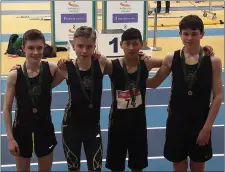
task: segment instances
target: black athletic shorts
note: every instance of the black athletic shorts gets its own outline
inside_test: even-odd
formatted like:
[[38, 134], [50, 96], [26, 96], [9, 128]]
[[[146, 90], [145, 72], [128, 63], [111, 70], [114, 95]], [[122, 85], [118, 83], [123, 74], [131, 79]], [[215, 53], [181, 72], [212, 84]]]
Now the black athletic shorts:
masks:
[[88, 168], [88, 170], [93, 171], [100, 171], [102, 166], [102, 152], [103, 154], [102, 147], [102, 141], [101, 134], [100, 125], [97, 125], [96, 127], [88, 129], [82, 130], [84, 129], [78, 129], [67, 125], [63, 125], [62, 128], [63, 145], [65, 157], [66, 157], [69, 171], [70, 170], [77, 170], [80, 168], [80, 164], [81, 148], [83, 142], [84, 149], [86, 156]]
[[167, 127], [166, 135], [166, 139], [164, 147], [164, 157], [168, 160], [175, 163], [181, 162], [189, 157], [192, 161], [197, 162], [203, 163], [211, 159], [212, 157], [212, 151], [211, 136], [208, 144], [204, 146], [200, 146], [196, 144], [200, 129], [196, 130], [194, 130], [191, 126], [193, 124], [189, 124], [190, 128], [188, 129], [177, 128]]
[[127, 150], [128, 152], [128, 167], [131, 169], [135, 170], [140, 170], [146, 168], [148, 165], [148, 146], [147, 135], [147, 131], [146, 129], [140, 130], [136, 129], [131, 131], [125, 130], [116, 130], [110, 129], [108, 133], [108, 144], [107, 151], [106, 164], [106, 168], [107, 168], [113, 171], [124, 171], [125, 169], [125, 162], [127, 154]]
[[55, 136], [54, 127], [52, 123], [47, 123], [49, 124], [42, 124], [41, 126], [37, 127], [32, 126], [32, 130], [31, 127], [26, 127], [19, 125], [15, 127], [13, 127], [13, 135], [19, 147], [20, 152], [20, 156], [26, 158], [31, 158], [33, 153], [35, 153], [38, 158], [40, 158], [49, 154], [52, 152], [57, 144], [57, 141]]

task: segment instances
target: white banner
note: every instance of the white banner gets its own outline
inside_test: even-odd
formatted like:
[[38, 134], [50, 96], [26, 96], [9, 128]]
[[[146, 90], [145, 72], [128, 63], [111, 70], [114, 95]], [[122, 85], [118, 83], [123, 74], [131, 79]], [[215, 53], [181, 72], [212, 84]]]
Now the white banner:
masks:
[[147, 2], [145, 1], [105, 1], [104, 3], [103, 1], [104, 13], [104, 19], [103, 26], [104, 24], [104, 29], [121, 29], [125, 30], [132, 27], [140, 30], [143, 37], [143, 41], [146, 41], [147, 23]]
[[52, 15], [53, 21], [52, 19], [53, 25], [53, 30], [54, 44], [66, 44], [68, 40], [72, 40], [73, 39], [73, 35], [76, 29], [81, 26], [89, 26], [95, 29], [96, 25], [96, 2], [92, 1], [87, 1], [83, 0], [85, 1], [54, 1], [53, 4]]

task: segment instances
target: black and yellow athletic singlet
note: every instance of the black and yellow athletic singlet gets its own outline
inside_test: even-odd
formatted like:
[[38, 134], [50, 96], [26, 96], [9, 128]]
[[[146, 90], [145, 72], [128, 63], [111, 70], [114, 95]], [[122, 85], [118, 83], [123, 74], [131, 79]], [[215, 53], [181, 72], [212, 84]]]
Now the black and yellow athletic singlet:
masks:
[[67, 64], [68, 78], [67, 82], [69, 89], [69, 101], [66, 107], [62, 127], [63, 145], [65, 156], [69, 170], [78, 170], [80, 167], [80, 162], [81, 148], [83, 143], [85, 153], [87, 160], [88, 171], [101, 171], [102, 161], [102, 142], [100, 126], [100, 110], [101, 106], [102, 84], [103, 75], [101, 70], [100, 65], [98, 60], [92, 60], [92, 64], [90, 68], [86, 71], [81, 71], [71, 60]]
[[[65, 113], [63, 121], [63, 125], [71, 125], [75, 127], [76, 128], [80, 128], [93, 127], [100, 123], [100, 118], [101, 99], [102, 91], [102, 83], [103, 75], [101, 70], [100, 65], [98, 60], [92, 60], [94, 70], [93, 75], [91, 78], [92, 73], [92, 69], [90, 68], [86, 71], [80, 71], [80, 76], [81, 80], [79, 80], [74, 63], [70, 60], [67, 64], [68, 78], [67, 82], [69, 91], [69, 101], [66, 107]], [[80, 81], [82, 84], [89, 98], [91, 97], [91, 92], [93, 93], [92, 98], [92, 103], [90, 103], [88, 99], [85, 96], [82, 90]], [[92, 80], [93, 82], [94, 80], [93, 85], [92, 84]], [[90, 104], [92, 105], [90, 108]]]

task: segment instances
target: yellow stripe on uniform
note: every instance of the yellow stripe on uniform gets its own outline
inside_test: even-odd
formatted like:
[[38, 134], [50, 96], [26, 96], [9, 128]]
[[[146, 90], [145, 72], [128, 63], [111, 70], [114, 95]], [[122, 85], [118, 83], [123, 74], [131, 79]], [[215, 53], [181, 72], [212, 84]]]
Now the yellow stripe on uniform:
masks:
[[33, 149], [33, 153], [35, 152], [34, 149], [34, 145], [35, 147], [34, 142], [34, 132], [32, 132], [32, 137]]

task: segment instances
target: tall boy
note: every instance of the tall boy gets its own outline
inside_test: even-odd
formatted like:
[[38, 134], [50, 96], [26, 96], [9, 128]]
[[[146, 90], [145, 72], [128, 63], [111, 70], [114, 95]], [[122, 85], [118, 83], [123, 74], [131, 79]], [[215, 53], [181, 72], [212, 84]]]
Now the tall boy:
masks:
[[[204, 33], [204, 26], [202, 21], [197, 15], [189, 15], [182, 19], [179, 25], [181, 39], [184, 45], [183, 49], [174, 52], [167, 55], [164, 60], [162, 66], [153, 78], [147, 80], [147, 86], [151, 88], [155, 88], [161, 84], [172, 71], [172, 87], [170, 100], [168, 108], [168, 115], [166, 133], [166, 140], [164, 150], [164, 154], [165, 158], [172, 162], [174, 167], [174, 171], [187, 171], [188, 165], [187, 157], [190, 156], [190, 165], [191, 171], [197, 172], [204, 171], [205, 162], [212, 158], [211, 131], [214, 121], [218, 113], [222, 99], [222, 86], [221, 73], [222, 67], [220, 58], [215, 56], [209, 56], [203, 55], [203, 50], [200, 43]], [[210, 106], [211, 96], [212, 94], [212, 103]]]

